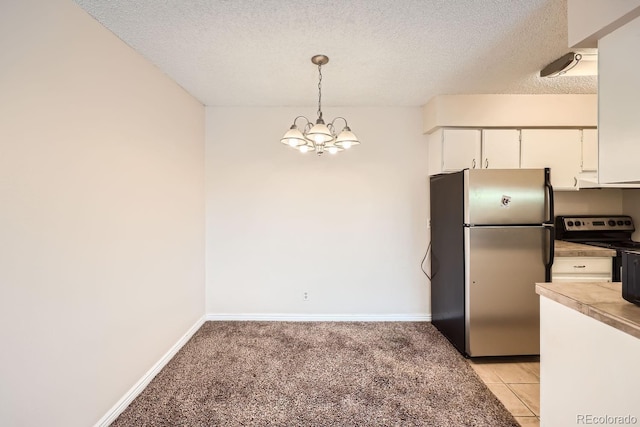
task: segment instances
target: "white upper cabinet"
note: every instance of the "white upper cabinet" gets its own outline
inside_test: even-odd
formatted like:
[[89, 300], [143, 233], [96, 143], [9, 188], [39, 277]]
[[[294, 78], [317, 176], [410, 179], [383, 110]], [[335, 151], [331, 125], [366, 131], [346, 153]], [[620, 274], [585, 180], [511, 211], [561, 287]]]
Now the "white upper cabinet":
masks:
[[481, 154], [481, 131], [477, 129], [444, 129], [442, 143], [442, 169], [444, 172], [461, 170], [467, 168], [473, 169], [480, 168]]
[[582, 135], [582, 166], [581, 168], [582, 172], [593, 172], [597, 171], [598, 165], [598, 133], [597, 129], [584, 129]]
[[481, 167], [487, 169], [516, 169], [520, 167], [520, 131], [513, 129], [484, 129], [482, 132], [482, 163]]
[[431, 175], [443, 172], [453, 172], [468, 168], [480, 168], [481, 162], [481, 130], [477, 129], [438, 129], [429, 135], [428, 139], [429, 149], [429, 172]]
[[578, 190], [578, 176], [581, 172], [582, 154], [581, 142], [582, 138], [582, 131], [578, 129], [523, 129], [521, 136], [521, 168], [551, 168], [551, 183], [555, 190]]
[[[595, 129], [598, 124], [598, 94], [521, 95], [507, 94], [486, 94], [482, 95], [439, 95], [434, 97], [423, 107], [424, 127], [429, 147], [429, 175], [457, 171], [467, 168], [509, 169], [550, 167], [554, 188], [561, 190], [574, 190], [598, 186], [598, 169], [602, 167], [603, 157], [602, 129]], [[619, 161], [630, 162], [640, 157], [640, 143], [637, 156]], [[630, 68], [635, 72], [640, 66], [640, 60], [633, 59], [638, 66]], [[635, 113], [635, 108], [629, 108], [629, 114]], [[640, 79], [636, 79], [636, 84], [640, 87]], [[640, 92], [634, 99], [640, 99]], [[640, 135], [640, 129], [634, 135]], [[636, 169], [640, 176], [640, 168]], [[636, 121], [640, 127], [640, 120]]]
[[490, 168], [488, 169], [520, 168], [520, 149], [519, 130], [509, 129], [440, 129], [429, 135], [430, 174], [459, 171], [466, 168], [471, 169]]
[[640, 158], [640, 122], [638, 113], [640, 96], [640, 80], [638, 76], [640, 65], [640, 57], [637, 53], [640, 45], [640, 17], [628, 23], [602, 38], [598, 41], [599, 69], [598, 83], [599, 123], [599, 167], [598, 174], [600, 183], [640, 183], [640, 168], [637, 163]]
[[598, 129], [475, 129], [441, 128], [429, 134], [429, 175], [446, 172], [453, 172], [465, 169], [494, 169], [551, 168], [551, 182], [555, 190], [578, 190], [581, 182], [585, 183], [589, 174], [595, 176], [598, 166]]

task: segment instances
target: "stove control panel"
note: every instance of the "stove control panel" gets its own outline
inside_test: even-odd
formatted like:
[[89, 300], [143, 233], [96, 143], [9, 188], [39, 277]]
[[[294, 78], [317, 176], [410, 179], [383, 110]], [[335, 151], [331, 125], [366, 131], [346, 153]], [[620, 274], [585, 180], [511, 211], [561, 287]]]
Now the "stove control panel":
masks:
[[565, 231], [624, 231], [631, 232], [635, 231], [634, 223], [630, 216], [618, 215], [613, 215], [611, 216], [566, 216], [558, 217], [559, 222], [558, 226], [562, 227]]

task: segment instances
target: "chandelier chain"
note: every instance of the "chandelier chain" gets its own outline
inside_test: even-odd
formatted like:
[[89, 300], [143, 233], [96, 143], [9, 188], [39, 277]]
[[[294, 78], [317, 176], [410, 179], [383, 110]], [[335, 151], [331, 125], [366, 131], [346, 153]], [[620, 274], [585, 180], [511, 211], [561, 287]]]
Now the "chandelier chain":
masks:
[[318, 85], [318, 89], [319, 93], [318, 98], [318, 110], [317, 114], [319, 119], [322, 119], [321, 103], [321, 99], [322, 95], [321, 92], [322, 82], [322, 78], [321, 65], [318, 65], [319, 80]]
[[[329, 62], [329, 58], [325, 55], [315, 55], [311, 58], [311, 62], [318, 67], [318, 96], [317, 119], [314, 125], [306, 116], [298, 116], [294, 119], [293, 123], [280, 142], [304, 153], [312, 151], [319, 155], [327, 152], [333, 155], [341, 151], [347, 150], [352, 147], [360, 144], [358, 138], [353, 134], [344, 117], [336, 117], [327, 124], [323, 119], [322, 104], [322, 66]], [[333, 123], [339, 119], [344, 121], [344, 126], [339, 133]], [[303, 127], [299, 128], [297, 124], [299, 119], [306, 122]]]

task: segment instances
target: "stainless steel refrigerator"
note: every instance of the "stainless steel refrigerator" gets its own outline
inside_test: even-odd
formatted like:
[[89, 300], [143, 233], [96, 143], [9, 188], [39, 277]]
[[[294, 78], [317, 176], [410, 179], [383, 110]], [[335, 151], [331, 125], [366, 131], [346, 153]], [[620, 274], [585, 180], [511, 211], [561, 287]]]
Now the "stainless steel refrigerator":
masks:
[[432, 322], [461, 353], [471, 357], [539, 354], [539, 300], [535, 290], [535, 282], [549, 282], [554, 253], [553, 192], [549, 180], [549, 169], [520, 169], [508, 170], [476, 169], [432, 176], [430, 182], [431, 228], [431, 290]]

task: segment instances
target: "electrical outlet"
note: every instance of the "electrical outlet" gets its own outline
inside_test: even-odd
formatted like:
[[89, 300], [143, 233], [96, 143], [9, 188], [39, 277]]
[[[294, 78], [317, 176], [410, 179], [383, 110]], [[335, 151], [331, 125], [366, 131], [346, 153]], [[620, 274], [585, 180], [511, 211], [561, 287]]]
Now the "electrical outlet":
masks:
[[303, 299], [304, 301], [308, 301], [309, 297], [309, 296], [308, 292], [304, 292], [303, 295]]

